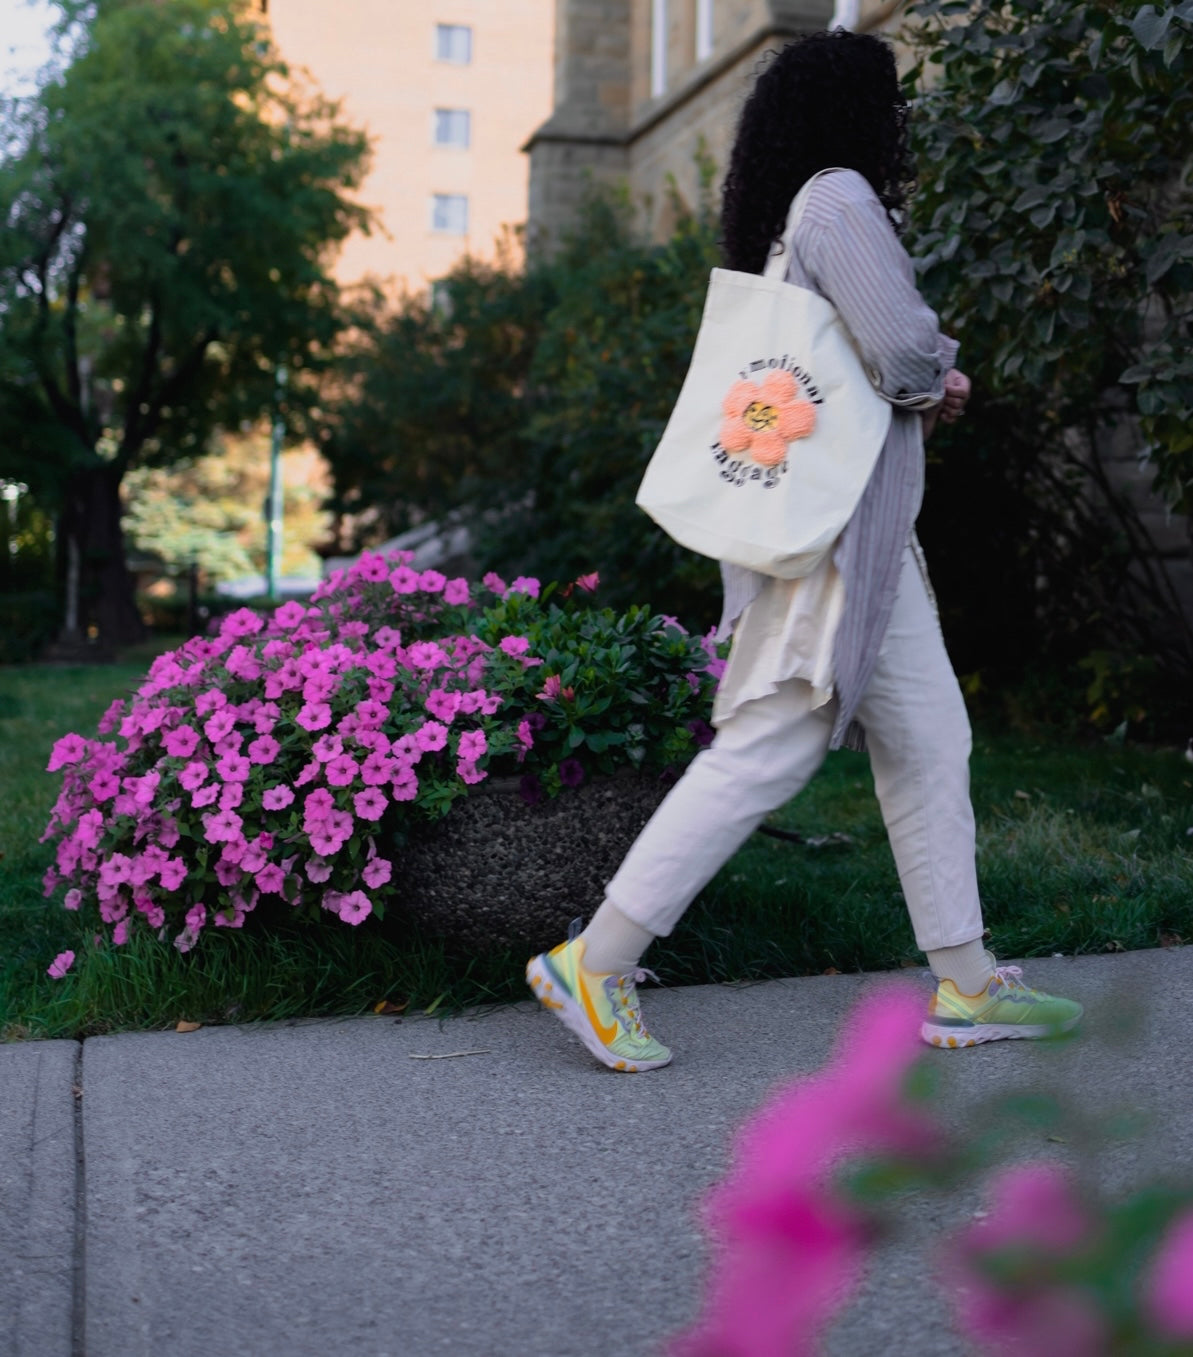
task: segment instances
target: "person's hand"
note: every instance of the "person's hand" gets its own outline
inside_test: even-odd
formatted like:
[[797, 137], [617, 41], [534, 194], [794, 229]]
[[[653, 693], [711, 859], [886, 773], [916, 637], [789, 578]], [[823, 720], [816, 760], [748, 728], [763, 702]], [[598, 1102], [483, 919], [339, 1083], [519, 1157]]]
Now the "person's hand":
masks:
[[956, 369], [951, 369], [946, 373], [944, 381], [944, 396], [939, 409], [939, 419], [945, 423], [953, 423], [963, 414], [971, 392], [971, 381], [965, 374]]

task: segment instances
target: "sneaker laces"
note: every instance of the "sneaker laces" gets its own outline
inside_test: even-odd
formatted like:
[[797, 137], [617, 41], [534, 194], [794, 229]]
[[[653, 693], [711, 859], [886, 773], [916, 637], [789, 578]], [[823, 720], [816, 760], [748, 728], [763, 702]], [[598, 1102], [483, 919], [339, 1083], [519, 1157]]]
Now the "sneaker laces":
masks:
[[996, 978], [1003, 984], [1009, 988], [1027, 989], [1021, 978], [1023, 973], [1021, 967], [1010, 965], [996, 967], [994, 973]]
[[649, 1034], [643, 1022], [636, 986], [647, 979], [660, 983], [656, 974], [651, 970], [639, 967], [618, 977], [616, 984], [618, 993], [622, 999], [625, 1016], [632, 1028], [634, 1035], [642, 1039], [649, 1039]]

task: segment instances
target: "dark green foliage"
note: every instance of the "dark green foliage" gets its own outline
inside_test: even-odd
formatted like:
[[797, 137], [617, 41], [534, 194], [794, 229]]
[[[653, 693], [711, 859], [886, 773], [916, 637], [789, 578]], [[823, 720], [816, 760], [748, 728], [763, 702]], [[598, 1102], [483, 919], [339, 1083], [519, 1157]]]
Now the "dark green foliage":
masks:
[[1035, 659], [1062, 666], [1095, 649], [1156, 655], [1188, 676], [1193, 663], [1193, 642], [1139, 521], [1104, 465], [1107, 438], [1137, 420], [1160, 491], [1177, 512], [1193, 509], [1193, 366], [1189, 360], [1193, 303], [1193, 199], [1187, 178], [1193, 146], [1193, 84], [1189, 77], [1193, 4], [1134, 11], [1094, 0], [1018, 0], [1002, 5], [920, 0], [913, 9], [921, 66], [912, 72], [920, 180], [909, 243], [923, 270], [920, 286], [963, 345], [961, 365], [975, 376], [975, 397], [965, 422], [935, 438], [923, 532], [938, 574], [947, 629], [961, 668], [1020, 673]]
[[519, 272], [464, 261], [441, 285], [435, 307], [410, 296], [391, 314], [378, 316], [357, 352], [342, 398], [335, 402], [325, 447], [333, 466], [340, 510], [371, 509], [362, 531], [369, 541], [455, 509], [471, 510], [478, 530], [477, 563], [506, 572], [566, 578], [596, 570], [602, 577], [602, 597], [618, 608], [645, 601], [700, 626], [713, 620], [717, 605], [716, 566], [675, 546], [633, 505], [634, 495], [685, 375], [711, 266], [717, 262], [711, 221], [687, 216], [667, 243], [656, 247], [636, 238], [625, 202], [594, 196], [561, 253]]

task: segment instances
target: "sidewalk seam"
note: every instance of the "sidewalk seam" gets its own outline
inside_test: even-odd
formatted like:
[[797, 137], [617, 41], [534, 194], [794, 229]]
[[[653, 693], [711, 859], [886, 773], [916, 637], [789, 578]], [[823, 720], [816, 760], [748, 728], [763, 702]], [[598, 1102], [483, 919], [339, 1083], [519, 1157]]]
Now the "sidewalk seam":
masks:
[[83, 1041], [79, 1040], [75, 1054], [73, 1088], [72, 1093], [75, 1164], [75, 1220], [72, 1280], [72, 1332], [71, 1347], [72, 1357], [86, 1357], [86, 1275], [85, 1271], [86, 1221], [85, 1164], [83, 1122]]

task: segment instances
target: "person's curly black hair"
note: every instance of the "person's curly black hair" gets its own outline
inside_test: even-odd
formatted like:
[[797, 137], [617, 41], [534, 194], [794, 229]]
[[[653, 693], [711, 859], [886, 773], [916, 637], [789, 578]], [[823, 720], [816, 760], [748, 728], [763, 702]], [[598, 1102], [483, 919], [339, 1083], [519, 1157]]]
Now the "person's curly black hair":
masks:
[[867, 178], [899, 231], [906, 198], [914, 183], [907, 124], [907, 103], [901, 91], [892, 49], [881, 38], [839, 30], [809, 34], [783, 47], [761, 73], [743, 108], [723, 189], [721, 242], [726, 265], [734, 270], [761, 273], [773, 242], [782, 235], [790, 205], [802, 185], [817, 171], [831, 167], [853, 168]]

